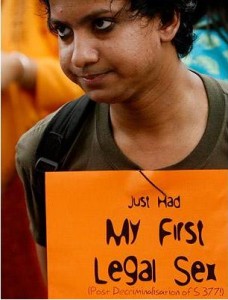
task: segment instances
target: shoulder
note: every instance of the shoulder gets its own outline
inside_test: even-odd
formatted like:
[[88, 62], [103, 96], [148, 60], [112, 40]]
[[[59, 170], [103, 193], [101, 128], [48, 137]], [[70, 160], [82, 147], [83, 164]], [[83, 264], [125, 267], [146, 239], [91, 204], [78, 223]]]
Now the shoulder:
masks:
[[21, 136], [16, 146], [16, 161], [17, 169], [28, 169], [32, 167], [30, 166], [33, 166], [35, 162], [35, 156], [37, 147], [39, 143], [44, 132], [44, 131], [51, 120], [57, 112], [56, 110], [55, 112], [54, 112], [38, 122], [38, 123], [25, 133]]
[[[35, 165], [36, 161], [36, 153], [41, 140], [45, 131], [47, 127], [52, 131], [53, 130], [59, 133], [61, 128], [64, 132], [64, 138], [68, 138], [69, 133], [73, 132], [67, 127], [70, 122], [71, 128], [75, 129], [75, 124], [81, 125], [80, 121], [84, 119], [84, 115], [89, 112], [88, 108], [89, 109], [94, 106], [88, 97], [83, 96], [78, 99], [70, 101], [66, 103], [57, 110], [40, 121], [34, 126], [24, 134], [20, 138], [16, 146], [16, 165], [19, 175], [22, 175], [22, 171], [28, 174], [28, 173], [33, 172]], [[49, 139], [47, 140], [51, 142], [46, 146], [55, 152], [55, 143], [51, 143], [54, 141]], [[50, 124], [52, 126], [51, 129], [47, 126]], [[66, 126], [68, 130], [66, 132]], [[52, 119], [54, 121], [51, 123]]]
[[[215, 96], [216, 100], [218, 96], [218, 93], [221, 94], [224, 100], [224, 102], [223, 102], [226, 108], [228, 104], [228, 81], [226, 80], [218, 80], [212, 79], [217, 83], [218, 89], [217, 93], [216, 94], [216, 98]], [[213, 83], [210, 84], [213, 85]]]
[[[208, 98], [209, 108], [209, 112], [213, 117], [217, 119], [215, 126], [218, 127], [218, 123], [223, 123], [223, 125], [227, 123], [228, 115], [228, 81], [215, 79], [209, 76], [201, 74], [197, 73], [201, 78], [204, 84]], [[224, 126], [227, 128], [228, 124]]]
[[208, 95], [210, 101], [211, 98], [210, 105], [212, 102], [216, 105], [213, 105], [215, 110], [221, 110], [221, 114], [220, 117], [227, 118], [228, 108], [228, 81], [226, 80], [220, 80], [212, 78], [213, 77], [204, 76], [204, 81]]
[[207, 93], [212, 94], [218, 95], [222, 95], [226, 97], [228, 94], [228, 80], [223, 80], [215, 78], [206, 74], [204, 74], [191, 70], [195, 73], [200, 77], [204, 84], [207, 91]]
[[218, 82], [222, 89], [224, 94], [227, 95], [228, 95], [228, 80], [218, 80]]

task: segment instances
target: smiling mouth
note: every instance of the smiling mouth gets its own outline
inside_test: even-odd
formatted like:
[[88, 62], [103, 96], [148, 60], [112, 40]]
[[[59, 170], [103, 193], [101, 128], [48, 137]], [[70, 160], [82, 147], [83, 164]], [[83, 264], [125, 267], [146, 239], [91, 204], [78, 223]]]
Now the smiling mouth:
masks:
[[88, 80], [92, 80], [96, 78], [105, 74], [106, 73], [100, 73], [98, 74], [94, 74], [81, 76], [82, 79]]
[[112, 71], [107, 71], [105, 72], [99, 73], [89, 74], [85, 74], [78, 76], [78, 79], [83, 81], [87, 83], [93, 83], [100, 82], [105, 76], [111, 72]]

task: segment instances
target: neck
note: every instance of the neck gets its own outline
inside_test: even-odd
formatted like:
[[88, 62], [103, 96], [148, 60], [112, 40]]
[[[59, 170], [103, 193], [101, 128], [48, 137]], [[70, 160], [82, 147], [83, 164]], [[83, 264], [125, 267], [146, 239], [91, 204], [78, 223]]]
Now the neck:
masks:
[[127, 157], [144, 169], [157, 169], [172, 165], [182, 160], [195, 148], [202, 136], [206, 128], [208, 107], [207, 98], [203, 84], [200, 78], [195, 74], [187, 70], [184, 66], [180, 65], [178, 72], [174, 73], [171, 79], [164, 75], [163, 80], [142, 98], [125, 104], [117, 104], [111, 105], [110, 114], [114, 138], [118, 146]]
[[175, 69], [169, 70], [163, 73], [158, 79], [151, 89], [145, 92], [142, 98], [138, 99], [134, 99], [126, 103], [111, 104], [110, 112], [111, 120], [114, 131], [120, 128], [125, 131], [131, 133], [137, 132], [138, 133], [142, 132], [151, 134], [152, 132], [157, 134], [167, 127], [171, 128], [172, 124], [181, 125], [182, 121], [186, 120], [186, 116], [191, 116], [191, 111], [194, 111], [197, 99], [197, 95], [203, 90], [203, 85], [198, 76], [188, 71], [184, 65], [180, 61]]

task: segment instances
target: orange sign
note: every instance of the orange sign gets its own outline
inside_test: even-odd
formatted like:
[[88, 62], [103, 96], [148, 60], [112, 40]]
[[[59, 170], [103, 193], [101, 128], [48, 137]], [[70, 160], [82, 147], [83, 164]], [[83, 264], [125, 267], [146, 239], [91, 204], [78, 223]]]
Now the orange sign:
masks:
[[46, 180], [47, 237], [48, 267], [48, 285], [50, 298], [105, 298], [148, 299], [177, 298], [186, 299], [192, 298], [215, 299], [228, 298], [228, 171], [224, 170], [218, 171], [109, 171], [65, 172], [47, 173]]

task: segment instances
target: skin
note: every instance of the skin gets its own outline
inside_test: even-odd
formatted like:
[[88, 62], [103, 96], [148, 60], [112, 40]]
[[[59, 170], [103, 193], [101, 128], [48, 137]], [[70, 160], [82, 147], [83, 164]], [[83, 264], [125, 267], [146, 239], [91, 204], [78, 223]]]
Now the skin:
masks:
[[[96, 6], [92, 9], [92, 4], [94, 7], [94, 1], [89, 1], [67, 1], [67, 4], [61, 4], [62, 1], [50, 1], [51, 7], [51, 19], [62, 22], [55, 27], [60, 35], [66, 32], [64, 39], [59, 38], [60, 54], [60, 62], [63, 70], [68, 77], [82, 87], [92, 99], [98, 102], [104, 102], [113, 103], [127, 101], [137, 101], [142, 99], [142, 94], [148, 94], [153, 90], [159, 82], [158, 77], [166, 72], [168, 57], [164, 60], [165, 57], [161, 51], [160, 37], [157, 30], [161, 27], [159, 17], [152, 21], [150, 21], [145, 18], [130, 19], [131, 14], [124, 11], [115, 18], [114, 16], [122, 9], [125, 1], [114, 1], [110, 8], [110, 0], [96, 2]], [[84, 22], [84, 18], [89, 14], [94, 14], [93, 19]], [[99, 29], [109, 26], [112, 30], [108, 31]], [[98, 18], [103, 18], [103, 25], [99, 25]], [[98, 13], [103, 10], [107, 10], [107, 13]], [[172, 49], [175, 56], [175, 60], [177, 60], [176, 54], [174, 49]], [[113, 20], [113, 26], [111, 25], [109, 19]], [[175, 34], [177, 27], [172, 33]]]
[[27, 58], [27, 63], [26, 70], [23, 66], [19, 58], [20, 53], [15, 53], [13, 52], [9, 53], [1, 52], [1, 62], [2, 62], [1, 66], [2, 70], [1, 85], [1, 90], [4, 91], [11, 83], [16, 82], [22, 87], [30, 90], [35, 88], [35, 85], [37, 73], [37, 66], [34, 60]]
[[[126, 156], [144, 169], [157, 169], [167, 167], [184, 159], [197, 145], [205, 130], [207, 119], [208, 109], [207, 98], [203, 84], [199, 77], [186, 69], [178, 58], [175, 48], [171, 42], [177, 31], [180, 23], [178, 14], [176, 14], [171, 23], [165, 26], [161, 22], [158, 16], [150, 20], [146, 18], [131, 18], [131, 14], [122, 8], [127, 2], [123, 0], [113, 1], [111, 7], [109, 0], [96, 1], [92, 0], [51, 0], [51, 25], [59, 37], [60, 60], [63, 71], [71, 80], [80, 85], [93, 100], [100, 103], [104, 102], [110, 104], [110, 117], [114, 138], [118, 146]], [[45, 256], [45, 247], [40, 251], [41, 259]]]

